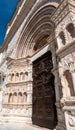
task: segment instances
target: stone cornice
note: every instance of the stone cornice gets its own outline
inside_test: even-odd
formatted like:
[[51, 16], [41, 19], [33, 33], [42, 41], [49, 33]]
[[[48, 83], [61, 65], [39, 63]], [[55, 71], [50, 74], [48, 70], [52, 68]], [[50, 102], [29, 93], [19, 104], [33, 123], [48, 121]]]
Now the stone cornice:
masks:
[[22, 6], [22, 2], [25, 0], [19, 0], [19, 1], [17, 5], [13, 15], [10, 21], [7, 25], [8, 26], [6, 26], [8, 30], [9, 26], [11, 26], [14, 20], [14, 19], [16, 16], [20, 7]]
[[[75, 8], [75, 5], [71, 3], [75, 3], [75, 1], [73, 0], [63, 0], [57, 8], [51, 18], [52, 20], [52, 22], [53, 20], [56, 26], [57, 26], [68, 13], [73, 11], [72, 9], [74, 8]], [[75, 13], [75, 9], [74, 9], [74, 13]]]
[[17, 82], [7, 83], [6, 86], [8, 87], [15, 86], [13, 87], [22, 86], [33, 82], [30, 80], [28, 81]]
[[30, 57], [28, 55], [27, 57], [18, 59], [12, 59], [9, 57], [7, 57], [6, 61], [7, 59], [7, 64], [8, 68], [12, 66], [24, 66], [29, 64], [30, 62]]
[[73, 97], [67, 97], [69, 98], [65, 98], [61, 100], [61, 104], [63, 105], [63, 110], [67, 110], [65, 109], [69, 110], [69, 108], [72, 109], [74, 109], [75, 103], [75, 98]]
[[59, 50], [57, 50], [56, 54], [61, 58], [62, 58], [67, 55], [73, 52], [74, 50], [75, 52], [75, 39], [74, 41], [64, 46]]

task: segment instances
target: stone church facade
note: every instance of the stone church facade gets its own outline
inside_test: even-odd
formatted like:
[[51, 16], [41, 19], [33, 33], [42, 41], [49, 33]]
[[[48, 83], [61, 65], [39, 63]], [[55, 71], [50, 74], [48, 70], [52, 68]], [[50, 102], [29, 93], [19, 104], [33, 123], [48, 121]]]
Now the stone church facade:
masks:
[[21, 0], [18, 4], [15, 11], [13, 16], [10, 22], [7, 26], [7, 30], [4, 42], [0, 50], [0, 80], [1, 84], [0, 89], [0, 96], [2, 97], [2, 101], [0, 98], [0, 113], [2, 116], [2, 122], [13, 122], [31, 124], [39, 126], [53, 130], [75, 130], [75, 0], [62, 0], [64, 1], [58, 0]]

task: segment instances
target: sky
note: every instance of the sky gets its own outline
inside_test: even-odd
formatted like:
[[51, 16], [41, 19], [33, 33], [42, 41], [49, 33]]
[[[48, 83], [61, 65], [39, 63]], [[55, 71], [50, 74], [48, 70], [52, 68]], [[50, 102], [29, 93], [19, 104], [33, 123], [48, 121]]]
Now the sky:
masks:
[[10, 23], [10, 21], [15, 10], [17, 4], [19, 0], [0, 0], [0, 47], [3, 43], [6, 31], [6, 26], [9, 21]]

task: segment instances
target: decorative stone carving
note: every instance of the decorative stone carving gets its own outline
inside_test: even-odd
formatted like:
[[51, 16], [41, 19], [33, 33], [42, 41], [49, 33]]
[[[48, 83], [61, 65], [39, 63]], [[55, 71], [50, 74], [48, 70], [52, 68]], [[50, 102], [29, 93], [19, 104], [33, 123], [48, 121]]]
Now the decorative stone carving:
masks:
[[69, 118], [68, 122], [71, 127], [74, 127], [75, 125], [75, 123], [72, 117], [69, 117]]
[[[6, 79], [3, 83], [3, 104], [2, 113], [5, 117], [9, 116], [9, 120], [13, 121], [20, 120], [29, 123], [34, 120], [35, 124], [41, 123], [41, 119], [43, 124], [50, 128], [53, 123], [53, 129], [60, 130], [71, 130], [75, 129], [75, 40], [74, 36], [75, 26], [75, 0], [62, 0], [58, 8], [55, 8], [58, 6], [59, 0], [44, 0], [39, 1], [31, 0], [27, 0], [25, 1], [21, 1], [20, 5], [17, 9], [17, 14], [16, 12], [11, 22], [10, 28], [8, 30], [4, 44], [1, 49], [0, 60], [0, 68], [4, 73]], [[46, 52], [46, 54], [50, 53], [50, 58], [49, 56], [42, 58]], [[56, 114], [59, 121], [55, 120]], [[57, 47], [58, 44], [58, 49]], [[56, 101], [55, 99], [56, 96]], [[56, 113], [57, 110], [57, 114]]]

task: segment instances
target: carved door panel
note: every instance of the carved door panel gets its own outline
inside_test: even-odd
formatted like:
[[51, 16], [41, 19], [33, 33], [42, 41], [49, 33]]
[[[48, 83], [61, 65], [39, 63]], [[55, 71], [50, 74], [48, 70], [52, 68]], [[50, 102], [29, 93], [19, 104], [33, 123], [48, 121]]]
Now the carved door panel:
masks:
[[57, 121], [57, 117], [55, 103], [55, 97], [54, 82], [54, 77], [51, 72], [51, 71], [53, 67], [52, 61], [52, 57], [50, 52], [47, 52], [47, 53], [35, 61], [33, 63], [33, 114], [32, 116], [33, 124], [35, 124], [39, 126], [47, 127], [48, 128], [53, 128], [51, 129], [55, 128]]

